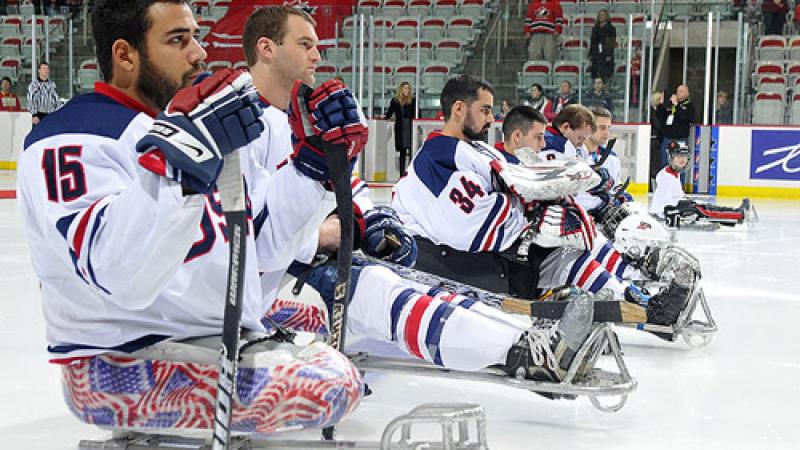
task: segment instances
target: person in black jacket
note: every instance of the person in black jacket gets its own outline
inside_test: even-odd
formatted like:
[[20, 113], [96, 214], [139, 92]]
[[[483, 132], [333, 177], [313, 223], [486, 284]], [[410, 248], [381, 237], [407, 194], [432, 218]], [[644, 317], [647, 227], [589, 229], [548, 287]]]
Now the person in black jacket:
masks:
[[675, 141], [688, 145], [688, 142], [691, 124], [695, 122], [695, 113], [694, 108], [689, 99], [689, 88], [685, 85], [679, 85], [676, 90], [676, 93], [671, 96], [669, 102], [664, 102], [658, 109], [659, 116], [663, 124], [661, 132], [662, 136], [660, 155], [659, 154], [661, 167], [666, 166], [668, 162], [667, 151], [670, 142]]
[[411, 85], [407, 82], [402, 82], [398, 87], [395, 95], [391, 100], [389, 108], [384, 119], [388, 120], [393, 116], [395, 117], [394, 130], [395, 144], [395, 148], [399, 155], [399, 169], [401, 174], [404, 172], [411, 153], [412, 139], [412, 122], [415, 117], [416, 105], [416, 101], [412, 94]]
[[599, 10], [596, 21], [591, 33], [589, 55], [591, 63], [591, 75], [593, 79], [602, 78], [606, 85], [613, 74], [615, 69], [614, 58], [614, 50], [616, 47], [616, 31], [609, 19], [609, 14], [607, 10]]

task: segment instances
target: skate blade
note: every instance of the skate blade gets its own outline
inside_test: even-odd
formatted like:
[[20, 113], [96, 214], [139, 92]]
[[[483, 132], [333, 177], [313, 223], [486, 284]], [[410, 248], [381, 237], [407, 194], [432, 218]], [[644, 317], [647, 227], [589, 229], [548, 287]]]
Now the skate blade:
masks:
[[[552, 382], [513, 378], [500, 369], [488, 368], [478, 371], [470, 372], [447, 369], [419, 360], [387, 358], [360, 353], [350, 356], [355, 365], [362, 371], [374, 371], [400, 374], [484, 382], [522, 389], [535, 392], [566, 396], [587, 396], [595, 407], [605, 412], [615, 412], [622, 408], [627, 400], [627, 396], [635, 390], [638, 383], [630, 374], [622, 358], [622, 354], [614, 336], [612, 325], [606, 323], [596, 327], [576, 354], [571, 365], [561, 382]], [[618, 373], [594, 368], [578, 377], [581, 367], [592, 368], [597, 360], [608, 347], [617, 365]], [[618, 397], [618, 401], [606, 406], [597, 399], [602, 397]]]

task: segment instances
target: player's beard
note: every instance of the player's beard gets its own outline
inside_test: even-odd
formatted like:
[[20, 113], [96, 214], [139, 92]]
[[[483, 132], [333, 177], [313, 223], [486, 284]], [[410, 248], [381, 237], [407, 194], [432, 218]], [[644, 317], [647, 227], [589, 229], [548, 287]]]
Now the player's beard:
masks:
[[139, 77], [137, 81], [137, 90], [146, 98], [155, 104], [160, 110], [164, 110], [169, 102], [175, 95], [180, 88], [191, 86], [191, 76], [195, 74], [204, 67], [201, 62], [194, 64], [193, 67], [182, 75], [180, 82], [173, 81], [169, 76], [152, 64], [148, 56], [142, 51], [141, 65]]
[[479, 131], [474, 131], [475, 123], [476, 122], [473, 118], [471, 114], [468, 113], [465, 120], [463, 128], [463, 132], [464, 136], [470, 140], [475, 141], [481, 141], [488, 142], [488, 136], [489, 124], [484, 125]]

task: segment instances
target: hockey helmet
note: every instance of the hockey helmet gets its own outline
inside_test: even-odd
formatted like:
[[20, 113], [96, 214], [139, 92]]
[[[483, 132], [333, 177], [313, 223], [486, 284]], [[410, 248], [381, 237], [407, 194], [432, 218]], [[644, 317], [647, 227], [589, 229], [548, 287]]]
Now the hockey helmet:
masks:
[[606, 237], [610, 240], [614, 240], [616, 231], [621, 222], [630, 215], [639, 214], [647, 214], [646, 209], [641, 203], [630, 201], [609, 208], [602, 217], [601, 224], [601, 230]]
[[614, 248], [621, 253], [635, 259], [643, 257], [647, 252], [648, 248], [663, 247], [671, 243], [671, 235], [664, 225], [653, 217], [647, 214], [632, 214], [622, 220], [615, 232], [614, 244]]
[[684, 142], [681, 141], [671, 140], [667, 148], [668, 155], [668, 159], [669, 163], [673, 170], [678, 171], [686, 170], [684, 169], [689, 166], [680, 167], [676, 166], [673, 162], [673, 159], [678, 156], [683, 156], [690, 157], [690, 151], [688, 145]]

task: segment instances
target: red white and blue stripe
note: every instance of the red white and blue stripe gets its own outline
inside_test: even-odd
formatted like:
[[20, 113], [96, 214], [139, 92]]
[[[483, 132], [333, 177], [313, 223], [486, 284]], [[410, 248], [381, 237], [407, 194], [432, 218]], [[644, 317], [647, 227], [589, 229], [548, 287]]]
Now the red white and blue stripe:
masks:
[[111, 292], [99, 283], [95, 275], [91, 260], [92, 246], [97, 236], [98, 231], [102, 224], [104, 215], [111, 200], [107, 197], [98, 200], [82, 211], [63, 217], [57, 221], [56, 226], [60, 234], [64, 237], [68, 244], [70, 257], [77, 273], [86, 283], [106, 294]]
[[469, 252], [480, 252], [499, 251], [502, 243], [505, 232], [504, 226], [506, 222], [511, 216], [511, 201], [508, 195], [498, 193], [493, 207], [470, 245]]
[[607, 242], [595, 252], [592, 252], [595, 254], [594, 259], [606, 270], [621, 280], [626, 270], [630, 266], [628, 262], [626, 262], [620, 253], [614, 249], [611, 242]]

